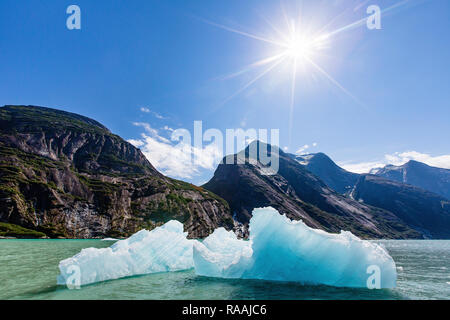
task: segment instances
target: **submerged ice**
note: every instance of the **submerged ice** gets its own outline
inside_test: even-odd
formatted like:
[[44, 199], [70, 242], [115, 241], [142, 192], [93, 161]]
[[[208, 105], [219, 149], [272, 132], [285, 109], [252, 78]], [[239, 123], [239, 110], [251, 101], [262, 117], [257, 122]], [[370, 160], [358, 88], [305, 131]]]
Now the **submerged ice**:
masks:
[[69, 279], [73, 278], [75, 269], [79, 274], [78, 285], [83, 285], [130, 276], [161, 272], [185, 270], [193, 267], [192, 251], [193, 245], [193, 240], [187, 240], [187, 233], [183, 233], [183, 224], [177, 221], [169, 221], [168, 223], [151, 231], [142, 230], [125, 240], [118, 241], [110, 247], [101, 249], [91, 248], [84, 249], [78, 254], [68, 259], [61, 261], [59, 265], [60, 273], [57, 280], [57, 284], [66, 284]]
[[253, 216], [250, 222], [250, 237], [249, 241], [238, 240], [233, 233], [218, 229], [202, 243], [195, 241], [193, 249], [195, 269], [197, 274], [202, 276], [300, 282], [304, 283], [351, 287], [367, 287], [368, 280], [375, 271], [374, 277], [379, 277], [381, 288], [390, 288], [395, 287], [396, 279], [396, 269], [394, 261], [382, 247], [374, 243], [361, 240], [349, 232], [343, 231], [339, 234], [331, 234], [324, 231], [310, 228], [301, 221], [293, 221], [281, 215], [274, 208], [263, 208], [253, 210]]
[[394, 288], [397, 278], [395, 263], [384, 248], [374, 243], [361, 240], [349, 232], [343, 231], [339, 234], [332, 234], [306, 226], [302, 221], [292, 221], [281, 215], [273, 208], [254, 209], [250, 225], [250, 240], [239, 240], [233, 232], [220, 228], [203, 241], [188, 240], [182, 224], [176, 221], [170, 221], [163, 226], [150, 231], [142, 230], [128, 239], [119, 241], [110, 247], [103, 249], [85, 249], [75, 256], [60, 262], [61, 274], [58, 278], [58, 284], [64, 284], [73, 271], [72, 266], [78, 266], [81, 274], [81, 285], [129, 276], [159, 272], [174, 271], [194, 268], [197, 275], [212, 277], [273, 280], [351, 287], [366, 287], [371, 276], [378, 277], [381, 288]]

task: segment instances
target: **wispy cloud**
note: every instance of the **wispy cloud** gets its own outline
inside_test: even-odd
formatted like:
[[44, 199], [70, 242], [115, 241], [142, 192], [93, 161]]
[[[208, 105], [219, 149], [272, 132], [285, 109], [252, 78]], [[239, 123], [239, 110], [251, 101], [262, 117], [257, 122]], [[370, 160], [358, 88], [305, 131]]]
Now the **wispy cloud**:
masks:
[[174, 130], [174, 129], [166, 125], [163, 127], [163, 130], [170, 131], [168, 132], [173, 132]]
[[133, 122], [134, 127], [135, 126], [139, 126], [144, 128], [147, 133], [154, 135], [158, 135], [158, 131], [156, 129], [152, 128], [150, 124], [149, 123], [141, 122]]
[[418, 151], [408, 151], [406, 152], [397, 152], [393, 154], [387, 154], [379, 160], [370, 161], [366, 162], [360, 162], [356, 163], [346, 162], [339, 163], [340, 166], [347, 170], [351, 172], [360, 173], [367, 173], [374, 169], [383, 167], [389, 164], [399, 166], [404, 164], [411, 160], [419, 161], [431, 166], [443, 168], [450, 169], [450, 155], [433, 156], [429, 154], [417, 152]]
[[348, 171], [361, 174], [364, 173], [369, 173], [372, 169], [385, 167], [384, 166], [388, 163], [384, 163], [380, 161], [374, 161], [370, 162], [350, 163], [338, 163], [338, 165]]
[[306, 144], [298, 149], [295, 153], [298, 155], [304, 154], [306, 151], [307, 150], [311, 148], [312, 147], [317, 147], [318, 144], [315, 141], [311, 146], [307, 144]]
[[141, 112], [146, 113], [152, 114], [152, 115], [158, 119], [167, 119], [167, 118], [156, 112], [151, 110], [150, 108], [146, 107], [141, 107], [140, 110]]

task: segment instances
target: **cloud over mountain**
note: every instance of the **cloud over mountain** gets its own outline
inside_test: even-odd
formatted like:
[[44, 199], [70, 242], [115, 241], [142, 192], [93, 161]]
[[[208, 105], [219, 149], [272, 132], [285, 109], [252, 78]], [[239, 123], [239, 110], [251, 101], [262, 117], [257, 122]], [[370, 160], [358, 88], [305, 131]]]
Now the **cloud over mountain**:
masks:
[[[158, 170], [164, 174], [174, 178], [178, 178], [182, 179], [191, 178], [199, 174], [202, 169], [213, 170], [222, 158], [222, 151], [216, 144], [212, 143], [199, 148], [184, 142], [173, 141], [176, 139], [170, 140], [162, 135], [159, 131], [147, 123], [141, 123], [135, 122], [133, 125], [143, 127], [145, 131], [139, 139], [129, 139], [128, 141], [136, 147], [140, 148], [143, 153], [147, 158]], [[171, 132], [173, 138], [175, 130], [165, 126], [163, 130]]]
[[370, 170], [383, 167], [389, 164], [399, 166], [404, 164], [411, 160], [413, 160], [421, 162], [431, 166], [443, 168], [450, 169], [450, 155], [445, 155], [435, 156], [428, 154], [415, 151], [408, 151], [404, 152], [397, 152], [393, 154], [387, 154], [381, 159], [372, 161], [362, 162], [340, 162], [339, 165], [345, 169], [351, 172], [360, 173], [366, 173], [370, 172]]

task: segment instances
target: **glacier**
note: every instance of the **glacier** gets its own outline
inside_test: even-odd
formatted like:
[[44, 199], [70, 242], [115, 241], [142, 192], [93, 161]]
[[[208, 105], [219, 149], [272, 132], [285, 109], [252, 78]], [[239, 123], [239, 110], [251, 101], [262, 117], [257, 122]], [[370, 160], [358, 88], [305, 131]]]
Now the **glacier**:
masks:
[[343, 231], [339, 234], [331, 234], [324, 231], [310, 228], [301, 221], [292, 221], [271, 207], [254, 209], [250, 223], [250, 234], [249, 241], [238, 240], [233, 233], [218, 229], [202, 243], [195, 241], [193, 249], [195, 270], [198, 275], [212, 277], [254, 279], [297, 282], [308, 284], [321, 284], [340, 287], [367, 287], [369, 279], [374, 269], [378, 271], [380, 288], [395, 288], [397, 275], [395, 263], [385, 249], [378, 244], [362, 240], [349, 232]]
[[188, 239], [181, 222], [171, 221], [151, 231], [142, 230], [125, 240], [118, 241], [108, 248], [98, 249], [92, 248], [84, 249], [73, 257], [60, 262], [59, 267], [61, 273], [56, 281], [63, 286], [73, 274], [73, 266], [79, 268], [80, 285], [84, 285], [123, 277], [153, 273], [185, 270], [194, 268], [197, 275], [218, 278], [251, 279], [297, 282], [308, 284], [319, 284], [342, 287], [367, 287], [369, 278], [374, 270], [379, 273], [378, 288], [395, 288], [397, 275], [395, 263], [384, 248], [375, 243], [360, 239], [349, 232], [343, 231], [339, 234], [331, 234], [324, 231], [310, 228], [301, 221], [292, 221], [271, 207], [254, 209], [250, 224], [250, 240], [241, 240], [231, 231], [219, 228], [202, 241]]
[[162, 272], [186, 270], [193, 268], [193, 240], [187, 240], [187, 233], [183, 233], [183, 224], [173, 220], [151, 231], [141, 230], [127, 239], [118, 241], [108, 248], [87, 248], [71, 258], [65, 259], [59, 263], [60, 274], [57, 279], [57, 284], [64, 285], [74, 276], [75, 265], [79, 278], [77, 284], [84, 285], [131, 276]]

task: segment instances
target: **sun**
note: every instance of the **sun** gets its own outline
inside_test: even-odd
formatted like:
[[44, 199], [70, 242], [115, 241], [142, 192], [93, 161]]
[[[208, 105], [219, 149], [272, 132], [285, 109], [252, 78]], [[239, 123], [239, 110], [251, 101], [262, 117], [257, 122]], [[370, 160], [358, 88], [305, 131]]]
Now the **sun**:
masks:
[[[306, 19], [302, 8], [296, 13], [292, 11], [289, 15], [282, 4], [281, 7], [283, 17], [282, 22], [277, 24], [263, 17], [270, 29], [269, 36], [237, 29], [210, 21], [202, 19], [205, 23], [245, 37], [253, 41], [256, 40], [264, 43], [269, 46], [271, 55], [250, 64], [235, 72], [218, 78], [222, 80], [230, 79], [253, 71], [260, 70], [235, 92], [212, 109], [218, 109], [243, 92], [277, 68], [284, 69], [280, 65], [288, 66], [290, 85], [289, 122], [289, 146], [291, 140], [293, 124], [293, 113], [296, 102], [295, 95], [298, 84], [310, 79], [314, 81], [322, 79], [336, 87], [362, 107], [367, 106], [330, 75], [321, 65], [324, 59], [330, 61], [330, 53], [335, 54], [337, 50], [329, 50], [337, 45], [336, 35], [367, 25], [367, 18], [365, 17], [336, 29], [330, 29], [334, 22], [346, 12], [341, 13], [324, 24], [316, 22], [324, 20], [319, 17], [315, 19]], [[383, 10], [384, 13], [408, 4], [409, 0], [403, 0]]]
[[265, 19], [270, 29], [266, 35], [241, 30], [202, 19], [206, 23], [222, 29], [266, 44], [269, 55], [248, 65], [233, 73], [220, 77], [220, 79], [225, 80], [240, 76], [247, 73], [255, 73], [250, 79], [241, 85], [239, 89], [218, 104], [214, 109], [221, 107], [276, 69], [289, 71], [286, 78], [290, 83], [289, 122], [289, 139], [291, 139], [293, 124], [293, 113], [296, 102], [295, 96], [298, 89], [297, 84], [302, 84], [308, 81], [324, 80], [339, 88], [343, 92], [359, 104], [363, 105], [357, 98], [335, 79], [321, 66], [323, 60], [330, 61], [330, 55], [336, 51], [330, 49], [336, 46], [336, 35], [366, 24], [366, 19], [364, 18], [337, 29], [330, 30], [331, 23], [334, 19], [324, 25], [317, 23], [313, 20], [304, 19], [305, 15], [301, 11], [290, 15], [283, 9], [283, 19], [277, 24]]
[[314, 41], [307, 37], [295, 37], [289, 41], [286, 45], [286, 50], [285, 54], [291, 58], [296, 59], [312, 58], [316, 49], [315, 44], [314, 46]]
[[286, 53], [286, 54], [292, 58], [296, 59], [310, 56], [311, 55], [313, 50], [312, 49], [311, 42], [307, 39], [298, 39], [294, 38], [287, 44]]
[[299, 62], [303, 62], [310, 61], [314, 59], [319, 55], [322, 50], [326, 48], [327, 44], [327, 39], [326, 35], [315, 35], [311, 34], [307, 31], [300, 30], [300, 28], [297, 28], [294, 22], [292, 21], [290, 31], [286, 36], [280, 37], [285, 40], [280, 42], [280, 43], [284, 50], [283, 55], [290, 58], [295, 61]]

